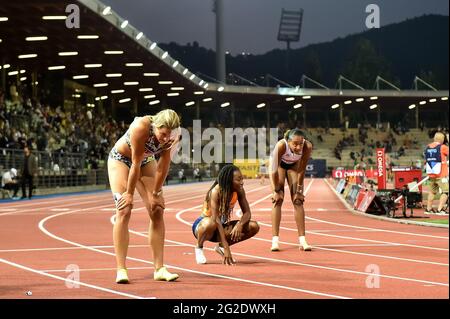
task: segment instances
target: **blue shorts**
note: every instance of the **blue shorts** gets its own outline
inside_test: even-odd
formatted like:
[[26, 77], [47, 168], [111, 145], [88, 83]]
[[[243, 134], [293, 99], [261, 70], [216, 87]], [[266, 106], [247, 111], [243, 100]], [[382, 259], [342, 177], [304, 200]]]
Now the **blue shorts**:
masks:
[[192, 230], [195, 237], [197, 238], [196, 234], [197, 232], [197, 228], [199, 224], [203, 219], [205, 217], [201, 216], [195, 220], [192, 226]]

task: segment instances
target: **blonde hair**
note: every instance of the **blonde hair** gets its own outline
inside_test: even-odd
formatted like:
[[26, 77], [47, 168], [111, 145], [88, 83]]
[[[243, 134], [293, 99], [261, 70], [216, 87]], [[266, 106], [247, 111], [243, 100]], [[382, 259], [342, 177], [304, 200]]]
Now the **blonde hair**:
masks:
[[434, 142], [444, 143], [445, 139], [445, 135], [441, 132], [436, 132], [434, 136]]
[[160, 128], [164, 127], [169, 129], [172, 130], [180, 127], [180, 118], [176, 112], [170, 109], [165, 109], [156, 114], [157, 115], [150, 116], [152, 123], [158, 128]]

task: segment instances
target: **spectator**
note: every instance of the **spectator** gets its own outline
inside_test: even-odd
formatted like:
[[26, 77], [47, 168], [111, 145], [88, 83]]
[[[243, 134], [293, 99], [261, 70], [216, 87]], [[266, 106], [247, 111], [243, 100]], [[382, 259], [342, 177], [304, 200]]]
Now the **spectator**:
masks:
[[17, 180], [17, 171], [15, 168], [11, 168], [9, 171], [5, 172], [2, 176], [1, 185], [3, 189], [9, 190], [13, 190], [14, 192], [12, 197], [15, 198], [17, 195], [19, 188], [19, 184]]
[[[448, 146], [444, 144], [445, 136], [442, 132], [436, 132], [433, 139], [433, 142], [427, 146], [424, 152], [426, 167], [426, 172], [430, 180], [430, 191], [428, 195], [427, 208], [426, 206], [425, 214], [435, 214], [444, 215], [449, 213], [443, 210], [448, 198], [448, 190], [449, 186], [448, 181]], [[435, 196], [439, 191], [440, 188], [442, 192], [440, 196], [437, 212], [433, 208], [433, 201]]]
[[28, 198], [31, 199], [34, 186], [33, 182], [37, 174], [37, 159], [35, 155], [31, 153], [31, 149], [26, 145], [24, 148], [24, 159], [23, 166], [21, 172], [22, 199], [26, 199], [26, 186], [27, 184], [29, 189], [28, 194]]
[[178, 177], [180, 181], [180, 183], [185, 183], [186, 181], [186, 176], [184, 174], [184, 170], [182, 167], [178, 172]]

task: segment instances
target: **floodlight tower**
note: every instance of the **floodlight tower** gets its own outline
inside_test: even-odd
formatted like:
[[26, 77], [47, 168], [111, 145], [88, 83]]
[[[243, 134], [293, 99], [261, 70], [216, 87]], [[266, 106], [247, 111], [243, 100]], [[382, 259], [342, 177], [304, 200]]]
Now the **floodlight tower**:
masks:
[[289, 74], [290, 68], [290, 63], [289, 59], [290, 51], [290, 42], [298, 42], [300, 39], [304, 9], [301, 9], [297, 11], [286, 10], [283, 8], [282, 10], [279, 29], [278, 36], [278, 41], [286, 42], [287, 46], [286, 63], [287, 70], [287, 74]]
[[216, 78], [219, 82], [226, 83], [226, 64], [225, 60], [224, 37], [224, 31], [223, 0], [214, 0], [213, 7], [213, 11], [216, 15]]

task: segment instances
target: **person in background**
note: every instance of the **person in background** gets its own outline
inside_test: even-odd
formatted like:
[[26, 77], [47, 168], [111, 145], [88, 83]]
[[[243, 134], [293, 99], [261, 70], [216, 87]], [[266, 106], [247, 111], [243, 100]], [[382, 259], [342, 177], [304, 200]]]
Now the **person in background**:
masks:
[[17, 171], [15, 168], [11, 168], [9, 171], [5, 172], [2, 176], [1, 185], [4, 189], [9, 190], [13, 190], [13, 198], [16, 197], [20, 186], [17, 180]]
[[[429, 178], [430, 186], [430, 190], [428, 196], [427, 206], [424, 214], [432, 214], [445, 215], [449, 213], [443, 209], [447, 202], [449, 185], [448, 180], [449, 171], [448, 166], [448, 145], [444, 145], [445, 139], [445, 135], [441, 132], [436, 132], [432, 143], [427, 146], [424, 152], [426, 172]], [[432, 208], [435, 195], [439, 192], [439, 188], [441, 191], [437, 212]]]
[[22, 195], [21, 199], [26, 199], [26, 186], [28, 186], [28, 199], [31, 199], [34, 186], [34, 181], [37, 176], [37, 169], [38, 171], [37, 162], [37, 157], [31, 152], [31, 148], [28, 146], [24, 146], [24, 160], [23, 165], [21, 171], [21, 179]]

